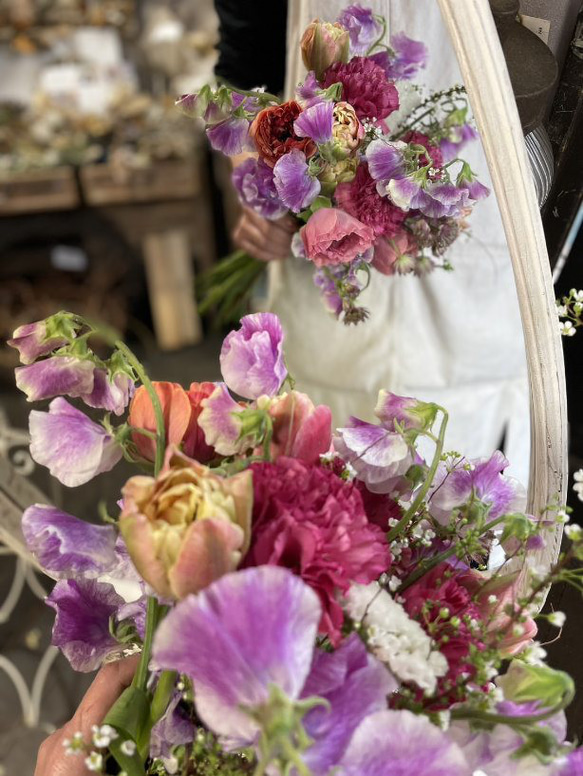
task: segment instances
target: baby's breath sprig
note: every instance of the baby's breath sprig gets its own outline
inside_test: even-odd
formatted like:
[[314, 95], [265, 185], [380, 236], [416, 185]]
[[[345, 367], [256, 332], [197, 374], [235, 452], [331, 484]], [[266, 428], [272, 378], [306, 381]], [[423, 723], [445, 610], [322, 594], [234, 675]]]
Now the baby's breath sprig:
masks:
[[570, 337], [575, 335], [577, 329], [583, 325], [583, 290], [579, 290], [572, 288], [568, 294], [557, 300], [557, 310], [559, 317], [559, 330], [562, 335]]

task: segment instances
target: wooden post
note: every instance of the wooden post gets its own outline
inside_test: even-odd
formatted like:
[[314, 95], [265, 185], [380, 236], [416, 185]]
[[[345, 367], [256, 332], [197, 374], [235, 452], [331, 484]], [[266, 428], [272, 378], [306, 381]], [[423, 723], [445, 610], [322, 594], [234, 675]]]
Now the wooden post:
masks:
[[156, 336], [159, 347], [164, 350], [171, 350], [199, 343], [202, 339], [202, 329], [195, 302], [195, 285], [187, 230], [173, 229], [167, 231], [147, 234], [143, 241], [143, 250], [147, 280]]

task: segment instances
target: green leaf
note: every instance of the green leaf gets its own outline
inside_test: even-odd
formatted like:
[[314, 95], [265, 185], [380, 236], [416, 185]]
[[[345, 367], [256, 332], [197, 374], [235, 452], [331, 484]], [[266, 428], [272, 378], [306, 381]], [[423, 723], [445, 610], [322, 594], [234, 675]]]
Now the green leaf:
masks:
[[119, 733], [119, 738], [112, 742], [109, 748], [119, 765], [131, 776], [145, 776], [143, 764], [137, 752], [133, 756], [125, 755], [121, 750], [121, 744], [129, 739], [139, 745], [145, 731], [149, 732], [150, 703], [147, 694], [137, 687], [130, 686], [122, 694], [111, 708], [105, 718], [104, 723], [112, 726]]

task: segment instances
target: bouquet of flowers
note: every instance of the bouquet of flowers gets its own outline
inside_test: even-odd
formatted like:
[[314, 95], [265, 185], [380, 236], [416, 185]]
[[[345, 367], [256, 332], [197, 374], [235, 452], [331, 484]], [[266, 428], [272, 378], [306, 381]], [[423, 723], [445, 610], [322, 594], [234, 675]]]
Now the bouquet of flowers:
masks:
[[[224, 383], [194, 383], [186, 390], [176, 383], [150, 381], [141, 363], [124, 343], [69, 312], [18, 328], [11, 341], [22, 361], [15, 380], [30, 402], [52, 399], [47, 409], [30, 412], [31, 455], [66, 486], [77, 486], [114, 467], [123, 456], [142, 470], [123, 486], [118, 512], [98, 526], [46, 505], [34, 505], [25, 511], [21, 525], [29, 548], [56, 583], [46, 602], [56, 611], [53, 640], [76, 670], [89, 671], [124, 654], [140, 653], [136, 676], [88, 741], [78, 734], [65, 742], [69, 755], [83, 757], [91, 772], [132, 776], [175, 774], [298, 774], [302, 776], [499, 776], [576, 776], [583, 766], [583, 752], [566, 743], [564, 709], [574, 697], [571, 677], [544, 664], [544, 648], [536, 640], [538, 618], [562, 627], [563, 613], [539, 614], [549, 584], [562, 579], [582, 588], [583, 578], [570, 561], [583, 558], [583, 533], [577, 525], [565, 527], [571, 543], [551, 569], [524, 562], [528, 553], [541, 548], [555, 524], [568, 522], [567, 511], [552, 503], [540, 516], [525, 514], [524, 488], [503, 473], [508, 463], [501, 452], [474, 462], [443, 448], [448, 415], [440, 406], [380, 391], [373, 424], [353, 417], [333, 434], [330, 410], [294, 389], [283, 358], [284, 332], [275, 314], [248, 315], [225, 339], [219, 356]], [[496, 569], [489, 560], [493, 542], [506, 553]], [[435, 447], [428, 461], [420, 453], [421, 440]], [[103, 411], [99, 421], [84, 413], [83, 406]], [[134, 595], [120, 596], [133, 580]]]
[[[356, 304], [360, 293], [371, 280], [371, 267], [385, 275], [396, 273], [425, 274], [436, 267], [451, 268], [445, 256], [448, 248], [467, 227], [466, 220], [476, 202], [489, 194], [457, 152], [477, 134], [467, 120], [467, 106], [462, 86], [432, 95], [402, 123], [391, 127], [388, 122], [400, 105], [398, 84], [413, 78], [426, 62], [426, 46], [399, 33], [392, 36], [390, 47], [385, 44], [386, 20], [357, 4], [346, 8], [334, 23], [313, 20], [301, 39], [302, 58], [309, 72], [292, 100], [284, 102], [260, 89], [246, 92], [226, 85], [204, 87], [196, 94], [184, 95], [177, 103], [186, 114], [203, 120], [211, 147], [229, 156], [251, 154], [234, 168], [232, 179], [242, 205], [271, 220], [292, 213], [301, 227], [292, 244], [292, 253], [315, 264], [314, 280], [329, 311], [349, 325], [366, 319], [367, 310]], [[228, 320], [235, 309], [240, 311], [265, 265], [240, 250], [219, 264], [203, 285], [202, 311], [216, 306], [219, 320]]]

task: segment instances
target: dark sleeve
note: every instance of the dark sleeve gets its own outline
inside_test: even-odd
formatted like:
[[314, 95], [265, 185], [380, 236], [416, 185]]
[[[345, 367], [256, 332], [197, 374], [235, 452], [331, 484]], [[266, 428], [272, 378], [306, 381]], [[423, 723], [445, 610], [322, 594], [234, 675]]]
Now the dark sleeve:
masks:
[[214, 71], [218, 77], [242, 89], [249, 89], [259, 86], [265, 86], [269, 92], [277, 94], [283, 91], [285, 75], [287, 0], [215, 0], [215, 6], [220, 22], [219, 30], [220, 40], [218, 47], [219, 58]]

